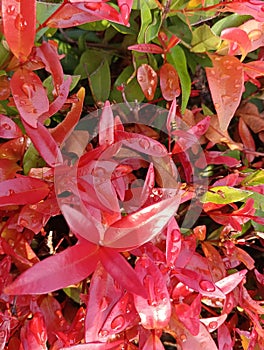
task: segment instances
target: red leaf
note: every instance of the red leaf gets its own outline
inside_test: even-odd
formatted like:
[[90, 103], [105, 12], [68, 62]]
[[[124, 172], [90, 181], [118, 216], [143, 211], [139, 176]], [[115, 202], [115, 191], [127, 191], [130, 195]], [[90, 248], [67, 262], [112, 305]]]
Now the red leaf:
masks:
[[47, 332], [45, 322], [43, 316], [40, 312], [36, 312], [33, 317], [29, 320], [27, 320], [21, 330], [20, 336], [23, 347], [25, 349], [32, 350], [30, 349], [39, 350], [47, 350], [46, 344], [47, 338]]
[[110, 104], [107, 100], [104, 105], [100, 119], [99, 126], [99, 132], [98, 130], [99, 138], [99, 144], [100, 146], [104, 145], [108, 145], [108, 146], [114, 143], [114, 119], [112, 109]]
[[57, 144], [46, 127], [39, 122], [37, 124], [37, 129], [31, 126], [26, 123], [23, 124], [27, 133], [35, 147], [39, 153], [49, 166], [53, 167], [63, 162], [62, 155], [60, 150]]
[[108, 336], [114, 335], [132, 327], [137, 325], [140, 320], [134, 305], [132, 294], [126, 292], [117, 302], [113, 307], [108, 315], [106, 320], [103, 325], [101, 329], [101, 334], [108, 332]]
[[85, 23], [98, 21], [99, 19], [98, 17], [93, 14], [84, 11], [76, 7], [72, 4], [68, 3], [63, 3], [57, 11], [55, 11], [53, 15], [48, 19], [47, 24], [50, 27], [61, 28], [65, 28], [77, 26]]
[[209, 332], [212, 332], [219, 328], [224, 322], [226, 320], [227, 316], [227, 314], [221, 314], [223, 315], [212, 317], [204, 318], [200, 319], [200, 323], [201, 321], [207, 328]]
[[38, 117], [49, 109], [49, 102], [47, 97], [46, 92], [39, 77], [33, 72], [25, 68], [19, 68], [13, 75], [10, 82], [10, 85], [14, 100], [17, 108], [20, 113], [22, 120], [24, 121], [32, 127], [36, 128], [37, 126]]
[[4, 181], [0, 183], [0, 195], [1, 193], [0, 202], [0, 206], [12, 205], [16, 205], [33, 204], [40, 201], [47, 196], [50, 190], [47, 184], [43, 181], [38, 179], [27, 177], [18, 177], [20, 178], [11, 179]]
[[162, 94], [165, 100], [170, 101], [174, 100], [174, 99], [180, 95], [181, 91], [179, 79], [178, 74], [175, 68], [170, 63], [166, 63], [161, 66], [159, 73], [160, 77], [160, 86]]
[[17, 125], [11, 118], [4, 115], [0, 114], [0, 137], [8, 139], [15, 138], [22, 136], [22, 133], [20, 129]]
[[199, 335], [194, 336], [189, 333], [186, 334], [182, 333], [179, 337], [179, 342], [181, 346], [181, 350], [188, 350], [192, 349], [199, 350], [218, 350], [216, 345], [210, 334], [202, 323], [200, 323]]
[[242, 54], [242, 58], [244, 58], [251, 49], [251, 42], [247, 33], [243, 30], [239, 28], [235, 27], [233, 28], [228, 28], [224, 29], [221, 33], [221, 39], [224, 39], [230, 41], [229, 51], [229, 55], [233, 55], [237, 54], [239, 49], [240, 49]]
[[15, 56], [22, 62], [26, 60], [30, 53], [34, 45], [36, 26], [36, 0], [22, 0], [18, 1], [14, 0], [2, 0], [2, 14], [4, 29], [4, 34], [7, 41], [8, 45]]
[[[55, 128], [49, 130], [51, 134], [54, 139], [59, 145], [63, 143], [71, 133], [78, 122], [79, 121], [82, 110], [85, 94], [85, 89], [81, 87], [77, 94], [77, 98], [78, 98], [77, 102], [73, 103], [71, 110], [69, 111], [63, 121], [56, 126]], [[60, 89], [61, 91], [61, 86]]]
[[[239, 134], [240, 137], [245, 149], [251, 151], [255, 151], [256, 149], [255, 142], [253, 137], [247, 125], [244, 121], [243, 118], [239, 118], [238, 128]], [[246, 159], [250, 162], [254, 161], [255, 155], [250, 153], [246, 153]]]
[[143, 64], [138, 68], [137, 73], [137, 79], [140, 86], [145, 96], [148, 100], [153, 100], [157, 86], [158, 79], [157, 74], [152, 67], [147, 64]]
[[110, 247], [121, 249], [131, 249], [139, 246], [154, 238], [164, 227], [175, 213], [180, 203], [180, 196], [172, 198], [166, 199], [142, 209], [136, 212], [123, 217], [118, 221], [113, 224], [106, 230], [103, 241], [103, 244]]
[[167, 288], [166, 284], [165, 279], [161, 272], [154, 262], [149, 258], [145, 256], [141, 256], [136, 263], [135, 270], [141, 281], [145, 287], [147, 294], [147, 298], [142, 298], [144, 297], [138, 295], [134, 295], [135, 306], [139, 315], [141, 319], [141, 323], [144, 328], [151, 329], [161, 329], [167, 326], [170, 320], [171, 312], [171, 308], [170, 297]]
[[58, 94], [59, 94], [59, 89], [63, 82], [64, 78], [63, 70], [60, 61], [60, 56], [58, 55], [57, 48], [57, 44], [53, 41], [43, 41], [42, 45], [41, 46], [36, 48], [36, 56], [42, 61], [45, 66], [45, 69], [50, 73], [51, 73], [53, 79], [54, 87]]
[[85, 321], [85, 342], [105, 341], [108, 337], [109, 333], [109, 329], [101, 328], [106, 320], [109, 313], [113, 307], [120, 299], [123, 293], [123, 289], [118, 288], [110, 274], [105, 270], [101, 263], [98, 263], [95, 271], [91, 279], [89, 291], [89, 298], [87, 308], [87, 315]]
[[222, 56], [211, 55], [210, 57], [213, 63], [213, 68], [206, 68], [206, 73], [210, 90], [214, 104], [219, 120], [220, 127], [222, 131], [226, 131], [230, 122], [233, 117], [236, 110], [239, 105], [244, 87], [244, 82], [242, 64], [236, 57], [230, 56]]
[[100, 260], [106, 270], [114, 279], [117, 282], [126, 290], [134, 295], [138, 295], [144, 298], [146, 297], [146, 293], [135, 271], [131, 266], [126, 260], [126, 259], [113, 249], [105, 247], [100, 247]]
[[[125, 24], [123, 20], [124, 15], [124, 11], [120, 14], [115, 8], [104, 2], [103, 1], [99, 2], [89, 2], [91, 1], [83, 3], [77, 2], [72, 5], [75, 6], [83, 11], [88, 13], [90, 15], [97, 17], [97, 21], [100, 20], [106, 20], [124, 25]], [[126, 17], [125, 19], [126, 23], [128, 23]]]
[[133, 50], [138, 52], [142, 52], [156, 54], [160, 54], [164, 53], [164, 49], [161, 47], [155, 44], [146, 44], [142, 43], [144, 44], [138, 44], [132, 45], [128, 47], [128, 50]]
[[70, 285], [81, 281], [89, 276], [95, 269], [98, 259], [98, 247], [91, 243], [82, 241], [82, 243], [80, 243], [46, 259], [41, 261], [20, 275], [12, 284], [5, 288], [5, 293], [14, 295], [29, 294], [43, 294], [66, 287]]
[[262, 22], [264, 21], [263, 5], [263, 1], [257, 0], [253, 0], [255, 1], [230, 2], [226, 3], [223, 9], [219, 11], [226, 12], [233, 12], [239, 14], [252, 16], [255, 20]]
[[180, 229], [177, 222], [174, 217], [172, 218], [168, 225], [167, 229], [166, 244], [166, 259], [168, 266], [174, 266], [176, 260], [180, 252], [181, 248], [181, 234]]

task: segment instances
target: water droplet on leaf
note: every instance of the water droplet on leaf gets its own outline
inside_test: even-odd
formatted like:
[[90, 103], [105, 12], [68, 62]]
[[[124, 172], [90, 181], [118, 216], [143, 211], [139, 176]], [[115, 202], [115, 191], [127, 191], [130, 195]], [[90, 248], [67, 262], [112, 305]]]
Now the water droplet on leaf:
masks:
[[111, 327], [112, 329], [117, 331], [122, 329], [125, 323], [125, 320], [124, 316], [120, 315], [118, 316], [112, 320], [111, 325]]
[[13, 15], [15, 11], [15, 6], [13, 5], [9, 5], [7, 8], [6, 13], [9, 15]]
[[102, 311], [106, 310], [109, 305], [109, 299], [107, 297], [103, 297], [100, 304], [100, 310]]
[[33, 85], [29, 83], [23, 83], [22, 87], [21, 88], [25, 95], [30, 99], [32, 98], [33, 94], [35, 91], [35, 89]]
[[6, 130], [10, 130], [11, 128], [11, 126], [9, 124], [5, 123], [0, 126]]
[[208, 327], [212, 330], [217, 328], [218, 326], [218, 325], [217, 321], [213, 321], [209, 323]]
[[150, 147], [150, 143], [147, 139], [143, 138], [139, 140], [139, 144], [142, 148], [146, 150], [147, 149]]
[[102, 337], [107, 337], [109, 333], [107, 330], [102, 330], [99, 332], [99, 336]]
[[181, 342], [186, 342], [187, 338], [185, 334], [181, 334], [180, 337]]
[[15, 19], [15, 23], [14, 23], [16, 28], [20, 31], [24, 31], [27, 28], [28, 24], [24, 17], [20, 14], [18, 14]]
[[215, 287], [213, 283], [211, 281], [205, 280], [201, 280], [203, 281], [200, 281], [199, 285], [202, 290], [208, 292], [213, 292], [215, 291]]

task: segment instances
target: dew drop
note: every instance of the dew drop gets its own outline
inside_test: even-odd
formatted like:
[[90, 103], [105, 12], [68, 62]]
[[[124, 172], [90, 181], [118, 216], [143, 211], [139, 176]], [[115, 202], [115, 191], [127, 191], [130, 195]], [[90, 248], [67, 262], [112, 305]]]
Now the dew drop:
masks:
[[111, 325], [111, 327], [112, 329], [117, 331], [122, 329], [125, 324], [125, 320], [124, 316], [120, 315], [116, 317], [112, 320]]
[[27, 220], [23, 219], [21, 219], [19, 223], [21, 226], [28, 227], [29, 226], [29, 222]]
[[215, 109], [219, 109], [220, 108], [220, 104], [219, 103], [215, 103], [215, 105], [214, 103]]
[[106, 330], [102, 330], [99, 332], [99, 336], [102, 337], [107, 337], [109, 334], [110, 333]]
[[208, 327], [212, 330], [216, 329], [218, 326], [218, 325], [217, 321], [213, 321], [209, 323]]
[[23, 83], [23, 84], [21, 88], [25, 95], [30, 99], [32, 98], [33, 94], [35, 91], [35, 90], [33, 85], [29, 83]]
[[16, 28], [21, 31], [23, 31], [27, 28], [28, 24], [26, 20], [25, 20], [21, 14], [18, 14], [15, 19], [15, 23], [14, 23]]
[[126, 307], [126, 313], [128, 314], [132, 311], [133, 307], [132, 304], [128, 303]]
[[138, 82], [142, 82], [141, 83], [146, 81], [145, 76], [144, 76], [140, 74], [139, 74], [137, 78]]
[[5, 123], [0, 126], [6, 130], [10, 130], [11, 128], [11, 126], [9, 124]]
[[142, 148], [146, 150], [147, 149], [149, 149], [150, 145], [150, 143], [147, 139], [143, 138], [139, 140], [139, 144]]
[[210, 73], [213, 75], [217, 74], [215, 73], [217, 72], [213, 69], [210, 69]]
[[185, 334], [181, 334], [180, 337], [181, 342], [183, 343], [187, 341], [187, 338]]
[[10, 189], [8, 191], [8, 195], [12, 195], [16, 192], [14, 190]]
[[199, 282], [199, 285], [202, 290], [208, 292], [213, 292], [215, 291], [215, 287], [213, 283], [211, 281], [205, 280], [203, 280]]
[[3, 340], [6, 338], [7, 332], [5, 330], [1, 330], [3, 331], [0, 331], [0, 339]]
[[148, 95], [151, 96], [153, 92], [152, 86], [151, 88], [150, 86], [147, 90]]
[[13, 15], [15, 11], [15, 6], [13, 5], [9, 5], [7, 8], [6, 13], [9, 15]]
[[106, 310], [109, 305], [109, 299], [107, 297], [103, 297], [100, 304], [100, 311], [102, 311]]

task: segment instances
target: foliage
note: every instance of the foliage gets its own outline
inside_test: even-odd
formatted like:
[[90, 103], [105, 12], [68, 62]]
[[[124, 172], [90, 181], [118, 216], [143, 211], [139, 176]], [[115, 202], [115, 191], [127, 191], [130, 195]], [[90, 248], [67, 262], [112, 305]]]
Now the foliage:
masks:
[[263, 152], [264, 130], [263, 112], [264, 38], [264, 2], [255, 0], [220, 1], [216, 0], [147, 0], [38, 1], [34, 0], [1, 0], [2, 20], [0, 50], [0, 199], [1, 231], [0, 244], [1, 298], [0, 349], [16, 350], [97, 349], [157, 350], [178, 348], [184, 350], [264, 349], [263, 312], [264, 187]]

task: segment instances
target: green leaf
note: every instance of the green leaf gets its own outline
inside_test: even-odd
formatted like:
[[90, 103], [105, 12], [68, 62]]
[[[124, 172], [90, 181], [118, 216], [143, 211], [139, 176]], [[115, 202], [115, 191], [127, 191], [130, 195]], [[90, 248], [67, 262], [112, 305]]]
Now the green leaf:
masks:
[[176, 69], [180, 79], [182, 94], [182, 98], [181, 111], [183, 114], [187, 106], [190, 95], [191, 89], [191, 80], [190, 76], [188, 72], [186, 58], [183, 49], [178, 45], [171, 49], [169, 54], [167, 55], [167, 59], [169, 63], [171, 63], [175, 68]]
[[212, 187], [209, 191], [206, 192], [201, 201], [205, 203], [209, 202], [219, 204], [226, 204], [235, 202], [242, 201], [251, 196], [253, 192], [244, 190], [233, 188], [235, 187], [223, 186]]
[[[51, 75], [50, 75], [43, 81], [43, 85], [46, 89], [48, 98], [51, 100], [53, 97], [52, 91], [54, 90], [53, 80]], [[70, 87], [70, 91], [71, 91], [75, 88], [79, 81], [81, 77], [80, 75], [75, 75], [71, 76], [72, 79]], [[69, 76], [70, 75], [64, 75], [64, 80], [66, 80]]]
[[92, 93], [93, 98], [97, 104], [98, 103], [103, 102], [107, 100], [110, 94], [111, 80], [110, 70], [108, 62], [105, 58], [101, 62], [99, 67], [94, 71], [90, 74], [88, 76], [89, 85]]
[[186, 22], [182, 20], [179, 16], [175, 16], [171, 18], [172, 25], [168, 27], [168, 31], [175, 35], [179, 38], [186, 43], [190, 44], [192, 39], [192, 33], [189, 26], [188, 26]]
[[158, 10], [154, 10], [153, 13], [152, 21], [151, 22], [147, 27], [145, 31], [145, 42], [147, 43], [156, 38], [158, 35], [162, 22], [161, 12]]
[[141, 10], [142, 6], [142, 2], [146, 3], [146, 5], [150, 8], [148, 9], [153, 9], [157, 8], [157, 2], [154, 0], [143, 0], [145, 1], [139, 0], [134, 0], [132, 7], [133, 10]]
[[40, 168], [46, 165], [45, 161], [43, 159], [39, 154], [32, 143], [31, 143], [28, 148], [24, 155], [23, 162], [23, 166], [24, 174], [27, 175], [31, 169], [32, 168]]
[[147, 29], [147, 28], [152, 22], [152, 16], [151, 11], [147, 3], [147, 2], [141, 0], [140, 2], [141, 6], [140, 8], [141, 20], [141, 25], [140, 30], [138, 36], [138, 43], [144, 43], [146, 42], [145, 37], [145, 33]]
[[124, 102], [122, 96], [121, 92], [116, 89], [116, 87], [120, 86], [122, 84], [126, 85], [125, 86], [125, 94], [127, 101], [132, 102], [136, 101], [141, 102], [144, 100], [144, 95], [139, 85], [136, 76], [132, 79], [130, 79], [134, 72], [134, 70], [132, 66], [127, 66], [122, 72], [116, 80], [112, 91], [111, 94], [111, 100], [113, 100], [118, 103]]
[[[36, 15], [37, 23], [41, 24], [53, 14], [61, 5], [59, 4], [53, 3], [49, 3], [38, 1], [36, 3]], [[36, 41], [38, 41], [49, 29], [50, 28], [46, 27], [36, 32]]]
[[211, 50], [216, 50], [219, 46], [221, 42], [221, 39], [217, 36], [216, 36], [208, 25], [204, 24], [203, 25], [197, 28], [193, 31], [193, 37], [191, 43], [192, 47], [191, 51], [193, 52], [200, 53], [205, 52]]
[[110, 25], [110, 23], [106, 20], [100, 20], [102, 21], [90, 22], [86, 23], [79, 26], [78, 27], [84, 30], [89, 31], [103, 31], [107, 29]]
[[222, 31], [223, 30], [227, 28], [233, 27], [237, 27], [244, 23], [246, 21], [252, 17], [248, 15], [240, 15], [235, 13], [221, 19], [214, 24], [211, 28], [213, 32], [217, 35], [220, 35]]
[[247, 176], [241, 183], [245, 186], [249, 186], [260, 185], [264, 184], [264, 169], [260, 169]]

